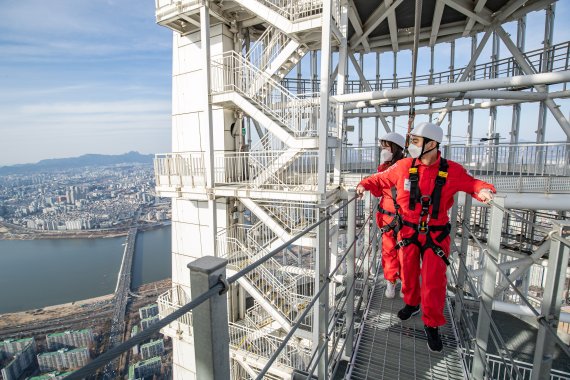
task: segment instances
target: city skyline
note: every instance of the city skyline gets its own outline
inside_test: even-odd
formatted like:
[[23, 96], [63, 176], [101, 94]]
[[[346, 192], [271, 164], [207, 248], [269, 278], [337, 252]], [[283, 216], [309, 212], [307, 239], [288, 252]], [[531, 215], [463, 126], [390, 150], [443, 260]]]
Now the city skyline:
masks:
[[[0, 166], [38, 162], [43, 159], [73, 157], [85, 154], [122, 154], [129, 151], [137, 151], [145, 154], [171, 151], [171, 86], [172, 80], [171, 31], [155, 24], [154, 2], [116, 1], [110, 0], [80, 3], [67, 0], [57, 0], [47, 3], [37, 0], [24, 2], [6, 2], [3, 6], [4, 21], [0, 27], [0, 68], [4, 75], [0, 76], [0, 87], [4, 88], [0, 96]], [[543, 22], [545, 12], [532, 12], [527, 19], [526, 45], [528, 50], [539, 48], [544, 35]], [[534, 141], [538, 104], [524, 104], [520, 141]], [[570, 31], [562, 26], [570, 12], [570, 3], [556, 2], [554, 44], [570, 40]], [[446, 71], [449, 66], [449, 44], [437, 44], [434, 71]], [[455, 67], [463, 67], [469, 58], [470, 38], [457, 39]], [[454, 128], [452, 135], [455, 142], [463, 142], [467, 113], [454, 113]], [[549, 113], [547, 117], [547, 140], [565, 140], [564, 134]], [[507, 142], [510, 126], [510, 111], [504, 112], [498, 110], [498, 130]], [[398, 76], [408, 76], [410, 71], [411, 51], [403, 51], [398, 57]], [[488, 111], [476, 112], [476, 139], [486, 135]], [[381, 55], [381, 77], [392, 76], [392, 57], [388, 52]], [[420, 48], [419, 73], [426, 73], [429, 68], [429, 48]], [[375, 77], [372, 55], [365, 59], [364, 72], [368, 78]], [[366, 142], [370, 142], [373, 119], [364, 120]], [[399, 117], [396, 121], [396, 131], [405, 132], [406, 118]], [[570, 110], [568, 100], [560, 99], [559, 103], [565, 116]], [[490, 60], [490, 43], [480, 58], [481, 63]], [[309, 61], [304, 61], [302, 67], [304, 75], [308, 72]], [[513, 35], [515, 22], [504, 26]], [[349, 65], [349, 77], [356, 78], [355, 70]], [[501, 45], [500, 57], [508, 56], [506, 49]], [[418, 116], [416, 123], [427, 117]]]

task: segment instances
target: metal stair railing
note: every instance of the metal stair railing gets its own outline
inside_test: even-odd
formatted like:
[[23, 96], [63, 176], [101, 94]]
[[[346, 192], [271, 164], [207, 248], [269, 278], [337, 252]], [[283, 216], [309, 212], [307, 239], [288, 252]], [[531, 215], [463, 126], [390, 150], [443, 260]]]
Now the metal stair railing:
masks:
[[180, 186], [203, 187], [206, 183], [206, 173], [203, 152], [184, 152], [182, 153], [172, 153], [156, 154], [154, 160], [154, 166], [156, 186]]
[[[246, 351], [250, 355], [256, 355], [266, 359], [270, 359], [276, 350], [283, 342], [283, 338], [260, 333], [259, 331], [234, 323], [229, 323], [230, 337], [230, 348], [235, 351], [240, 350]], [[277, 358], [276, 362], [292, 369], [298, 368], [304, 366], [306, 361], [310, 356], [310, 352], [296, 345], [291, 342], [287, 342], [286, 347]], [[256, 341], [255, 347], [256, 351], [250, 351], [252, 341]]]
[[[162, 319], [171, 314], [182, 306], [189, 302], [189, 298], [184, 290], [181, 286], [178, 285], [158, 296], [157, 302], [159, 311], [159, 318]], [[177, 335], [190, 336], [192, 335], [192, 315], [190, 311], [178, 319], [170, 324], [168, 328], [173, 329]]]
[[290, 203], [280, 204], [265, 202], [258, 202], [259, 205], [263, 206], [268, 214], [274, 217], [275, 220], [279, 221], [281, 225], [285, 226], [292, 235], [297, 231], [304, 229], [304, 226], [314, 223], [318, 219], [317, 210], [303, 205], [299, 205]]
[[[235, 91], [248, 99], [268, 116], [272, 118], [296, 137], [316, 137], [318, 124], [314, 120], [314, 115], [319, 115], [320, 102], [318, 98], [312, 98], [302, 99], [297, 97], [234, 51], [212, 58], [212, 95], [219, 94], [230, 91]], [[331, 101], [329, 113], [336, 117], [330, 120], [328, 133], [334, 135], [337, 128], [336, 121], [337, 105]]]
[[248, 60], [261, 71], [265, 71], [279, 54], [290, 39], [286, 34], [273, 26], [269, 26], [260, 37], [245, 56], [245, 59]]
[[317, 16], [322, 14], [322, 7], [323, 5], [322, 0], [259, 0], [260, 3], [266, 6], [282, 16], [293, 22], [301, 20], [305, 18]]
[[254, 152], [272, 150], [282, 151], [288, 149], [284, 142], [276, 138], [270, 131], [265, 131], [265, 133], [261, 139], [252, 144], [250, 151]]
[[[299, 305], [303, 305], [306, 301], [306, 297], [297, 294], [295, 279], [288, 273], [282, 270], [279, 272], [280, 280], [272, 271], [278, 271], [281, 266], [275, 259], [271, 258], [251, 272], [246, 276], [251, 284], [275, 307], [278, 312], [291, 322], [295, 321]], [[219, 257], [228, 259], [228, 267], [232, 267], [238, 271], [249, 265], [261, 256], [267, 252], [261, 251], [257, 254], [253, 254], [242, 242], [235, 238], [227, 236], [224, 230], [218, 236], [217, 242], [218, 246]], [[281, 282], [287, 280], [288, 284]]]
[[[219, 185], [226, 184], [239, 184], [253, 188], [261, 187], [281, 191], [290, 191], [295, 188], [301, 191], [314, 191], [315, 185], [313, 180], [316, 176], [318, 171], [318, 151], [300, 151], [292, 157], [286, 157], [291, 151], [236, 152], [214, 152], [214, 169], [215, 183]], [[272, 170], [267, 169], [271, 166]]]

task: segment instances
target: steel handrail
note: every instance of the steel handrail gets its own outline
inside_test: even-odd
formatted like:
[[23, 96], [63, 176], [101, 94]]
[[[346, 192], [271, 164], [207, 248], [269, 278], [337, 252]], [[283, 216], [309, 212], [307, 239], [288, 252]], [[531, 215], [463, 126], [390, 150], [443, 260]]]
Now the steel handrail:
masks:
[[[469, 229], [464, 222], [463, 227], [467, 229], [476, 243], [480, 248], [482, 253], [486, 254], [488, 261], [494, 265], [496, 269], [506, 280], [515, 293], [519, 296], [537, 318], [537, 322], [541, 324], [550, 332], [554, 339], [554, 340], [569, 358], [570, 356], [570, 350], [548, 323], [545, 321], [545, 317], [541, 315], [532, 305], [523, 294], [509, 278], [504, 271], [503, 271], [490, 253], [490, 251], [498, 255], [499, 254], [489, 247], [485, 248], [479, 240]], [[502, 208], [501, 206], [497, 205], [493, 202], [494, 207]], [[560, 239], [567, 240], [562, 238]]]
[[552, 239], [558, 241], [566, 246], [570, 247], [570, 240], [557, 236], [559, 235], [558, 231], [546, 228], [547, 227], [542, 226], [530, 221], [519, 215], [515, 212], [511, 210], [505, 208], [499, 205], [492, 201], [490, 201], [489, 204], [514, 217], [534, 227], [538, 231], [546, 233], [548, 239]]

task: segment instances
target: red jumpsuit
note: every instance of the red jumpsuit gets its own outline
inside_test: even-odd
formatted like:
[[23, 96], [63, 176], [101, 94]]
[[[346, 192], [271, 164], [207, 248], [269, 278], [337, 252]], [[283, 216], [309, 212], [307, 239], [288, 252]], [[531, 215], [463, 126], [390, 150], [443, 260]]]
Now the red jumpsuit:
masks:
[[[443, 313], [447, 283], [445, 262], [430, 250], [426, 250], [420, 262], [420, 250], [416, 245], [410, 244], [400, 249], [401, 272], [400, 274], [405, 303], [412, 306], [421, 304], [422, 312], [422, 319], [425, 325], [431, 327], [439, 327], [446, 323]], [[397, 189], [397, 201], [403, 219], [411, 223], [419, 223], [421, 205], [417, 204], [415, 210], [410, 210], [409, 205], [410, 192], [409, 169], [412, 164], [412, 158], [404, 158], [381, 173], [377, 173], [361, 181], [360, 185], [373, 193], [389, 188], [395, 185]], [[475, 198], [481, 200], [474, 194], [485, 188], [495, 191], [494, 186], [474, 178], [459, 164], [448, 160], [449, 166], [447, 180], [441, 191], [439, 215], [437, 219], [433, 218], [429, 221], [428, 226], [443, 226], [449, 222], [448, 211], [452, 206], [454, 194], [460, 191], [470, 194]], [[417, 160], [415, 164], [418, 168], [420, 195], [431, 195], [433, 191], [440, 164], [440, 152], [436, 161], [428, 167]], [[430, 231], [432, 239], [444, 252], [447, 257], [450, 251], [450, 237], [448, 236], [439, 243], [435, 239], [440, 232]], [[400, 239], [411, 238], [416, 232], [414, 228], [403, 225], [400, 231]], [[419, 241], [423, 246], [427, 236], [419, 234]], [[430, 216], [432, 211], [432, 205], [429, 209]]]
[[[384, 276], [387, 281], [394, 282], [399, 278], [400, 268], [400, 263], [398, 257], [398, 250], [395, 249], [396, 241], [393, 231], [388, 231], [382, 235], [381, 260]], [[372, 195], [378, 198], [381, 197], [379, 204], [381, 208], [391, 213], [395, 213], [395, 209], [390, 188], [385, 188], [381, 189], [375, 188], [370, 190]], [[377, 211], [376, 215], [376, 219], [378, 227], [381, 228], [390, 223], [394, 217]], [[389, 163], [383, 163], [378, 166], [378, 173], [382, 172], [389, 168], [392, 165]]]

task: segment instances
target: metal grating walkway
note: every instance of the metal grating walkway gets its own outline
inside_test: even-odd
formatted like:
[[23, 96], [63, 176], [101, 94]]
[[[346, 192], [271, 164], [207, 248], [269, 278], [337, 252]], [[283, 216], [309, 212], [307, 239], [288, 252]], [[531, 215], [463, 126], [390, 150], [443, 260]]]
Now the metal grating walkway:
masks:
[[398, 295], [393, 299], [387, 299], [384, 295], [385, 284], [383, 280], [379, 280], [374, 287], [368, 307], [363, 318], [363, 325], [358, 337], [357, 347], [347, 372], [347, 378], [354, 379], [394, 380], [399, 379], [405, 380], [410, 379], [464, 379], [463, 366], [456, 338], [450, 321], [449, 304], [445, 309], [445, 315], [448, 322], [440, 331], [444, 345], [444, 350], [440, 353], [433, 353], [429, 351], [420, 314], [404, 322], [400, 321], [396, 314], [403, 307], [404, 303]]

